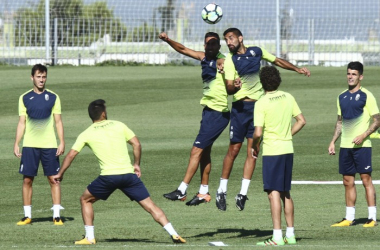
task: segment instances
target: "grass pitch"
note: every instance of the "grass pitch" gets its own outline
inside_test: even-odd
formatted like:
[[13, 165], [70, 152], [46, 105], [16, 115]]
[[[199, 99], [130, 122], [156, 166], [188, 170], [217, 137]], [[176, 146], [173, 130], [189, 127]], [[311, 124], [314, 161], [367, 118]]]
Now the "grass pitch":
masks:
[[[187, 244], [175, 247], [182, 249], [209, 249], [208, 242], [221, 241], [228, 245], [217, 249], [251, 249], [258, 242], [270, 237], [272, 233], [272, 225], [267, 197], [262, 190], [261, 171], [261, 160], [259, 159], [250, 187], [245, 211], [240, 212], [235, 208], [234, 197], [240, 189], [245, 147], [237, 159], [229, 182], [227, 199], [228, 207], [226, 212], [219, 212], [215, 205], [215, 193], [219, 183], [223, 159], [228, 147], [228, 131], [226, 130], [215, 143], [212, 152], [213, 168], [209, 185], [212, 202], [195, 207], [188, 207], [182, 202], [172, 202], [163, 198], [162, 194], [176, 189], [184, 175], [193, 141], [199, 129], [202, 107], [198, 104], [202, 94], [201, 67], [183, 66], [174, 67], [156, 66], [134, 67], [59, 67], [49, 68], [47, 86], [61, 97], [67, 153], [75, 140], [76, 136], [91, 124], [87, 111], [88, 104], [96, 98], [106, 99], [109, 118], [125, 122], [141, 140], [143, 151], [141, 167], [142, 179], [150, 192], [152, 198], [165, 212], [177, 231], [187, 240]], [[39, 175], [35, 178], [32, 215], [34, 224], [25, 226], [16, 226], [16, 222], [23, 217], [21, 190], [22, 177], [18, 172], [19, 160], [13, 156], [13, 145], [18, 116], [18, 97], [32, 87], [29, 67], [0, 67], [2, 109], [0, 119], [0, 156], [2, 173], [0, 177], [1, 192], [0, 197], [0, 249], [29, 249], [79, 247], [73, 245], [73, 241], [80, 239], [84, 231], [80, 210], [79, 198], [85, 188], [99, 173], [99, 167], [91, 151], [86, 149], [80, 154], [66, 174], [62, 186], [62, 206], [66, 208], [62, 213], [65, 223], [63, 227], [53, 226], [51, 207], [50, 189], [41, 169]], [[294, 137], [295, 156], [293, 180], [321, 180], [326, 181], [341, 180], [338, 170], [338, 156], [328, 156], [327, 149], [333, 133], [336, 120], [336, 98], [346, 87], [346, 68], [311, 67], [312, 76], [308, 78], [286, 71], [281, 71], [283, 82], [280, 89], [293, 93], [308, 122], [303, 130]], [[364, 228], [360, 225], [348, 228], [331, 228], [330, 225], [345, 216], [344, 190], [342, 185], [293, 185], [291, 191], [295, 204], [295, 226], [298, 245], [284, 247], [300, 249], [378, 249], [379, 228]], [[135, 202], [131, 202], [118, 190], [106, 202], [98, 201], [95, 205], [95, 233], [98, 244], [91, 247], [111, 249], [170, 249], [174, 247], [167, 233], [145, 212]], [[378, 81], [380, 74], [378, 68], [365, 67], [363, 85], [379, 98], [380, 88]], [[358, 184], [357, 219], [362, 225], [366, 220], [367, 210], [363, 187]], [[379, 154], [380, 140], [373, 140], [373, 179], [380, 179]], [[197, 173], [187, 190], [190, 199], [199, 189], [199, 173]]]

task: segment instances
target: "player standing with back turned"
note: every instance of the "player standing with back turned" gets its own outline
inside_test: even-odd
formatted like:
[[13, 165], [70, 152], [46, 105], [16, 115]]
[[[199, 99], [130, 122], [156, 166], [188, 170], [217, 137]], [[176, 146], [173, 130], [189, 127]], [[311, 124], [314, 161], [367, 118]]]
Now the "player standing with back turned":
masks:
[[[260, 78], [265, 94], [261, 99], [257, 101], [254, 114], [254, 122], [255, 130], [253, 135], [252, 158], [256, 159], [258, 156], [261, 138], [263, 138], [262, 165], [264, 191], [267, 193], [270, 204], [273, 226], [273, 237], [257, 244], [262, 246], [275, 245], [296, 244], [296, 240], [294, 232], [294, 204], [290, 194], [291, 186], [294, 153], [293, 146], [292, 137], [302, 129], [306, 123], [306, 121], [294, 97], [290, 94], [286, 92], [278, 90], [281, 80], [279, 71], [274, 66], [266, 66], [261, 69], [260, 74]], [[287, 227], [286, 232], [286, 236], [282, 238], [281, 221], [281, 200], [283, 204], [285, 217]], [[292, 126], [292, 117], [297, 121]]]

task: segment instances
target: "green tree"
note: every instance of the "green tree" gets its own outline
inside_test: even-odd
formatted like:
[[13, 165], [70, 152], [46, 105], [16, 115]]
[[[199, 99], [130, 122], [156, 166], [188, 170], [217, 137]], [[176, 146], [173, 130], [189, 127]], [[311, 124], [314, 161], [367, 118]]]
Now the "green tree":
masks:
[[[51, 38], [53, 39], [54, 18], [58, 19], [58, 45], [65, 46], [87, 46], [108, 34], [110, 35], [112, 41], [121, 41], [125, 36], [127, 29], [120, 19], [115, 16], [112, 9], [108, 8], [106, 2], [95, 2], [87, 5], [83, 4], [83, 0], [51, 0], [50, 5], [50, 20]], [[40, 0], [37, 5], [26, 8], [19, 9], [16, 13], [15, 18], [15, 40], [17, 46], [43, 46], [45, 39], [45, 0]]]

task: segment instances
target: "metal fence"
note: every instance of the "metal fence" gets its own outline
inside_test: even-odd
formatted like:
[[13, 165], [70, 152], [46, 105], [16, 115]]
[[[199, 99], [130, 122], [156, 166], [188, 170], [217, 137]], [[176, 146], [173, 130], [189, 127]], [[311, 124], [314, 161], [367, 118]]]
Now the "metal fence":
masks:
[[[223, 7], [223, 20], [215, 25], [208, 25], [201, 20], [200, 11], [206, 2], [199, 0], [188, 1], [182, 0], [167, 0], [127, 1], [117, 0], [99, 1], [91, 0], [79, 1], [81, 5], [73, 5], [73, 0], [40, 0], [28, 1], [14, 0], [11, 6], [8, 0], [0, 0], [0, 62], [19, 65], [28, 65], [36, 63], [55, 64], [92, 65], [109, 60], [153, 64], [159, 64], [171, 62], [182, 62], [187, 59], [177, 53], [157, 38], [161, 31], [167, 32], [171, 38], [178, 41], [195, 50], [203, 50], [203, 38], [206, 31], [218, 32], [222, 36], [223, 31], [230, 27], [237, 27], [243, 32], [245, 44], [262, 46], [272, 53], [282, 57], [298, 65], [306, 64], [313, 65], [340, 66], [357, 59], [367, 65], [380, 65], [379, 26], [380, 0], [365, 0], [358, 3], [352, 0], [340, 1], [313, 0], [305, 1], [296, 0], [246, 1], [220, 0], [218, 4]], [[49, 2], [49, 18], [47, 22], [44, 9]], [[280, 32], [278, 33], [276, 20], [280, 20]], [[223, 42], [222, 51], [227, 52], [227, 48]], [[276, 12], [276, 1], [281, 12]], [[48, 35], [45, 27], [49, 27]], [[276, 34], [280, 34], [279, 40]]]

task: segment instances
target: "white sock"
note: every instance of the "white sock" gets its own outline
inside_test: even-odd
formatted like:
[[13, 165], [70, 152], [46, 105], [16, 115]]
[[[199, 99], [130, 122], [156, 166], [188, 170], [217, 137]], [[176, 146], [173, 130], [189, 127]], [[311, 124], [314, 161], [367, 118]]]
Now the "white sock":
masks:
[[208, 185], [202, 185], [201, 183], [199, 191], [200, 194], [207, 194], [209, 190], [208, 189]]
[[240, 194], [245, 195], [247, 195], [248, 190], [249, 186], [251, 180], [242, 178], [242, 183], [241, 187]]
[[286, 237], [289, 238], [294, 236], [295, 235], [294, 232], [294, 227], [287, 227], [286, 230]]
[[273, 229], [273, 240], [278, 240], [282, 239], [282, 230], [280, 229]]
[[163, 228], [167, 231], [169, 235], [173, 235], [178, 236], [178, 234], [175, 230], [170, 222], [166, 224]]
[[31, 211], [32, 205], [30, 205], [22, 207], [24, 208], [24, 216], [27, 217], [32, 218], [31, 213]]
[[53, 218], [60, 217], [60, 210], [63, 209], [65, 209], [59, 204], [53, 204], [53, 207], [50, 209], [53, 210]]
[[376, 221], [376, 216], [377, 212], [376, 210], [376, 206], [372, 206], [368, 207], [368, 219], [372, 219], [372, 220]]
[[182, 194], [185, 194], [188, 187], [188, 184], [183, 182], [181, 182], [180, 187], [179, 185], [178, 190], [180, 190]]
[[94, 235], [94, 226], [89, 226], [85, 225], [85, 231], [86, 233], [85, 238], [88, 238], [86, 239], [91, 240], [95, 238]]
[[350, 221], [353, 221], [355, 218], [355, 207], [346, 207], [346, 216], [345, 218]]
[[220, 178], [220, 183], [219, 187], [217, 191], [219, 193], [226, 193], [227, 191], [227, 189], [228, 179], [226, 179]]

